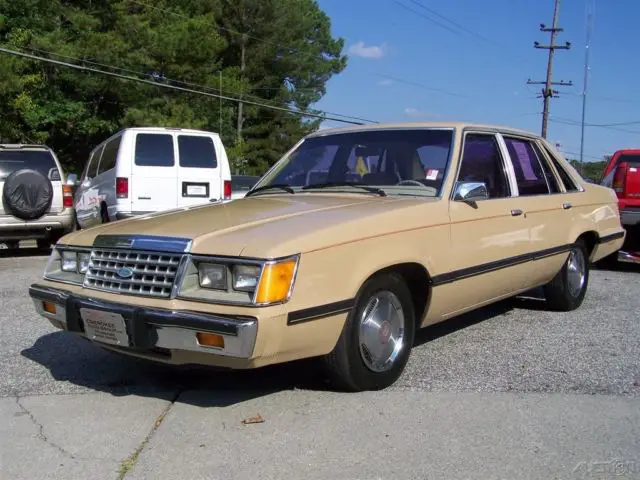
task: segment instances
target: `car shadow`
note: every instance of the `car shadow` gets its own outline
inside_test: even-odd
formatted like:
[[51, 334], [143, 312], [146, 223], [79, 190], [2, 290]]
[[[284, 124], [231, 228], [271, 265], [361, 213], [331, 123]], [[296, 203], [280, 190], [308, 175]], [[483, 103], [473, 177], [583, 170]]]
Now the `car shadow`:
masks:
[[179, 395], [176, 401], [203, 407], [216, 407], [226, 406], [286, 390], [302, 389], [307, 390], [325, 390], [324, 383], [315, 359], [287, 363], [250, 370], [228, 370], [203, 366], [158, 364], [147, 360], [122, 355], [105, 349], [75, 334], [59, 331], [39, 337], [32, 346], [21, 351], [24, 357], [45, 367], [57, 382], [67, 382], [80, 387], [117, 396], [133, 395], [165, 399], [179, 393], [188, 391], [190, 395]]
[[[251, 370], [228, 370], [211, 367], [192, 365], [179, 366], [156, 363], [111, 352], [77, 335], [66, 332], [58, 331], [38, 338], [34, 344], [20, 353], [25, 357], [45, 367], [56, 381], [67, 382], [77, 386], [117, 396], [137, 395], [164, 399], [180, 392], [189, 392], [189, 395], [179, 395], [176, 401], [202, 407], [222, 407], [287, 390], [334, 391], [326, 382], [319, 359], [314, 358], [263, 367]], [[544, 301], [535, 290], [525, 295], [499, 302], [422, 329], [416, 335], [413, 349], [439, 338], [509, 312], [515, 308], [544, 309]]]
[[537, 289], [518, 296], [500, 301], [490, 305], [460, 315], [420, 329], [416, 334], [414, 344], [414, 348], [433, 341], [437, 339], [502, 315], [505, 315], [515, 309], [521, 309], [537, 311], [544, 311], [548, 309], [541, 289]]
[[32, 257], [49, 256], [51, 253], [51, 248], [41, 249], [34, 247], [22, 247], [24, 248], [12, 249], [4, 248], [0, 248], [0, 258], [23, 258]]

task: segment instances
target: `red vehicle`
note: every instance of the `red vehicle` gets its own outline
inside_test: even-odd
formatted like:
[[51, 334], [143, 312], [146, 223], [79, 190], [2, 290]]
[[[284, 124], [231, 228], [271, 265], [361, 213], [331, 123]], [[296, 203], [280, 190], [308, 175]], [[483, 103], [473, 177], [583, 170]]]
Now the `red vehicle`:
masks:
[[615, 152], [611, 158], [603, 173], [601, 184], [613, 189], [617, 194], [622, 224], [627, 231], [626, 241], [619, 253], [618, 260], [634, 263], [640, 263], [640, 149], [623, 149]]

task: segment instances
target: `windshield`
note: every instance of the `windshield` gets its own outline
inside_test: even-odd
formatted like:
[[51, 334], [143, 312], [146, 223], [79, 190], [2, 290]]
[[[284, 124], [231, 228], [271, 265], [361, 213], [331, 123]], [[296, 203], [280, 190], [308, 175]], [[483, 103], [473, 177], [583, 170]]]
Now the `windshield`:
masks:
[[36, 170], [49, 179], [53, 181], [60, 180], [60, 175], [53, 157], [49, 151], [39, 150], [22, 150], [8, 151], [4, 150], [0, 152], [0, 181], [4, 181], [12, 172], [22, 169], [29, 169]]
[[[296, 192], [302, 191], [311, 193], [320, 192], [323, 184], [333, 184], [330, 189], [368, 194], [366, 189], [349, 189], [344, 183], [376, 187], [388, 195], [404, 195], [439, 196], [449, 161], [453, 138], [453, 129], [400, 129], [395, 130], [377, 130], [347, 133], [339, 133], [307, 138], [292, 152], [281, 160], [255, 187], [260, 188], [270, 185], [289, 186]], [[259, 193], [283, 193], [277, 189], [266, 189]]]

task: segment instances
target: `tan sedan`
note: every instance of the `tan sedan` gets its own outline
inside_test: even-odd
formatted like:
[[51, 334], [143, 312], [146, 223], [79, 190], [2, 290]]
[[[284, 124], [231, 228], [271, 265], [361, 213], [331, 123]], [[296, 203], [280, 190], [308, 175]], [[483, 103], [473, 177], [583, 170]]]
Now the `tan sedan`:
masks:
[[505, 128], [454, 123], [419, 123], [366, 126], [320, 131], [302, 139], [240, 200], [142, 216], [63, 236], [52, 253], [43, 279], [29, 288], [37, 312], [59, 327], [114, 351], [175, 364], [192, 363], [248, 369], [307, 357], [319, 357], [336, 387], [352, 391], [385, 388], [396, 381], [408, 361], [416, 330], [543, 285], [549, 309], [567, 311], [580, 307], [589, 282], [589, 264], [617, 251], [625, 240], [614, 191], [584, 181], [550, 144], [533, 134]]

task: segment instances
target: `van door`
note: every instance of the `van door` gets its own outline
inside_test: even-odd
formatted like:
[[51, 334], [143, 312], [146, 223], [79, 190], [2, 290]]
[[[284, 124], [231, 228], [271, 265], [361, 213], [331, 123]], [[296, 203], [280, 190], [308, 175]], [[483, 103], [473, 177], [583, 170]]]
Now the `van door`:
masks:
[[186, 134], [178, 133], [177, 138], [179, 163], [177, 185], [177, 198], [179, 207], [205, 203], [211, 199], [221, 199], [222, 191], [221, 170], [216, 152], [214, 138], [209, 135], [200, 135], [193, 133]]
[[175, 153], [174, 137], [171, 133], [137, 132], [134, 139], [134, 154], [130, 187], [132, 212], [136, 214], [166, 210], [176, 208], [178, 195], [176, 179], [177, 175], [177, 165]]

